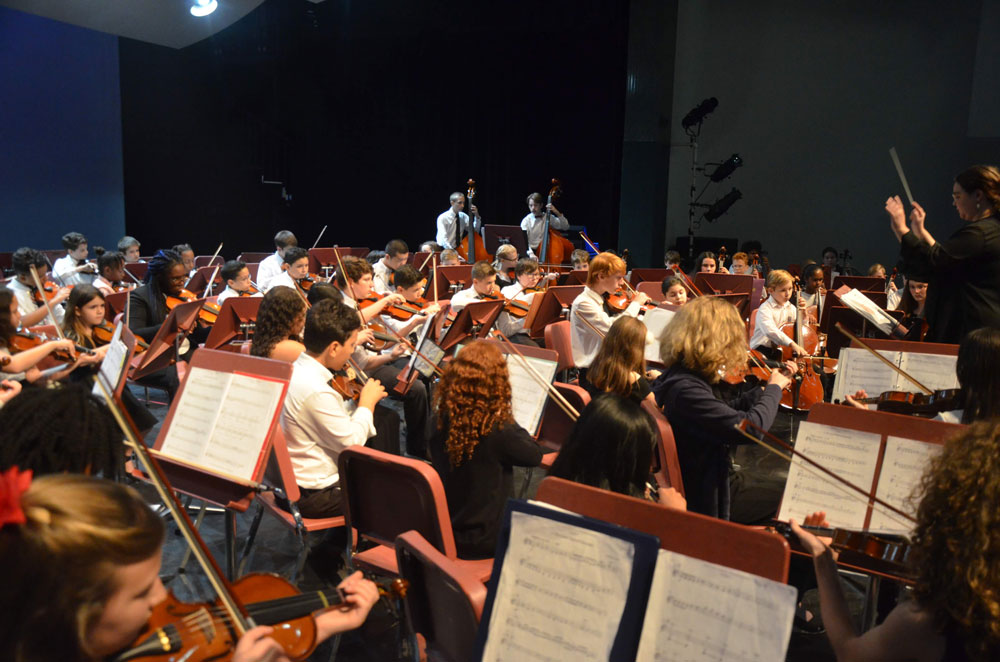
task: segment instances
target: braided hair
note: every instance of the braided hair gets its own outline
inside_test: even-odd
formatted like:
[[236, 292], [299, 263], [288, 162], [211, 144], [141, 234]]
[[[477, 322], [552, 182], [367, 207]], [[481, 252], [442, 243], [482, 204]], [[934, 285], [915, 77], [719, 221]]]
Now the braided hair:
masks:
[[150, 298], [155, 309], [151, 311], [154, 319], [165, 319], [167, 313], [165, 300], [168, 274], [173, 267], [179, 264], [183, 265], [183, 260], [180, 254], [172, 250], [166, 249], [158, 251], [148, 262], [148, 269], [144, 281], [150, 291]]

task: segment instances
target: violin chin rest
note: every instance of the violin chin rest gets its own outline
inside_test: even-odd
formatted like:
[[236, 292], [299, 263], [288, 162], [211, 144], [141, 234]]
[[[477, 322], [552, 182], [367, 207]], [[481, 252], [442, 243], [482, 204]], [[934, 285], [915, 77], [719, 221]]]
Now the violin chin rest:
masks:
[[179, 651], [182, 645], [181, 638], [174, 625], [168, 625], [164, 627], [156, 629], [137, 645], [124, 651], [112, 659], [112, 662], [127, 662], [136, 658], [168, 654]]

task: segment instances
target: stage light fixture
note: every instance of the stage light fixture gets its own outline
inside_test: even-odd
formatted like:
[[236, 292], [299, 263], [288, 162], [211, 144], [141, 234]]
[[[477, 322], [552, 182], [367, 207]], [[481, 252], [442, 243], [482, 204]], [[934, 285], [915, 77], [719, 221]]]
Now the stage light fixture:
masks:
[[704, 100], [687, 114], [682, 120], [682, 128], [688, 130], [702, 122], [704, 118], [716, 109], [718, 105], [718, 101], [716, 97], [712, 97]]
[[716, 201], [704, 212], [703, 217], [707, 221], [712, 222], [726, 213], [735, 202], [742, 198], [742, 194], [739, 190], [734, 188], [732, 191]]
[[218, 0], [195, 0], [195, 4], [191, 5], [190, 12], [194, 17], [204, 17], [214, 12], [218, 7]]
[[737, 154], [733, 154], [729, 159], [718, 165], [714, 171], [709, 176], [712, 182], [720, 182], [732, 175], [735, 170], [743, 165], [741, 157]]

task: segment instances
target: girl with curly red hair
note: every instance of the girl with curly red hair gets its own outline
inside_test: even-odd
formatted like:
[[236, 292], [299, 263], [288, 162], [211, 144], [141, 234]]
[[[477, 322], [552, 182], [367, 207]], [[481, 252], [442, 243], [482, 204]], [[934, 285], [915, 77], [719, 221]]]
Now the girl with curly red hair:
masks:
[[461, 349], [447, 367], [434, 394], [437, 429], [431, 443], [434, 464], [444, 483], [458, 553], [461, 558], [490, 558], [493, 554], [506, 500], [513, 495], [513, 466], [534, 467], [541, 462], [542, 452], [529, 433], [514, 421], [511, 404], [511, 388], [505, 358], [497, 346], [485, 341], [477, 341]]

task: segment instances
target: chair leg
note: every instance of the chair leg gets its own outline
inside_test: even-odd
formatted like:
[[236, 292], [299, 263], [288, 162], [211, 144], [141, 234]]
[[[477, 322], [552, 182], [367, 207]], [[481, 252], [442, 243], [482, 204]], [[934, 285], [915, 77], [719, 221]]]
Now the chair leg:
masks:
[[241, 557], [239, 567], [239, 575], [241, 576], [246, 573], [246, 568], [249, 564], [249, 559], [254, 541], [264, 514], [264, 508], [258, 504], [257, 511], [251, 524]]

